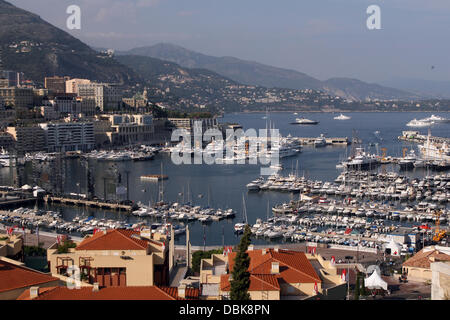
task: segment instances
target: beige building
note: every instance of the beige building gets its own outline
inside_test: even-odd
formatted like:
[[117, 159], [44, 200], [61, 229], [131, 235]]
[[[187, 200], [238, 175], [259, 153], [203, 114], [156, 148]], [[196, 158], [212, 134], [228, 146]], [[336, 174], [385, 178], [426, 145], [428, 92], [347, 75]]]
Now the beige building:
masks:
[[432, 281], [432, 273], [431, 264], [439, 262], [450, 263], [450, 247], [437, 246], [429, 246], [424, 248], [418, 252], [402, 264], [403, 273], [407, 275], [407, 278], [411, 280], [422, 281]]
[[87, 237], [73, 248], [64, 253], [58, 253], [58, 247], [56, 243], [47, 250], [47, 257], [52, 274], [66, 275], [70, 266], [77, 266], [88, 283], [98, 283], [100, 287], [121, 286], [142, 286], [167, 285], [169, 280], [169, 270], [168, 263], [169, 249], [165, 244], [166, 238], [157, 234], [152, 234], [150, 230], [140, 232], [121, 229], [99, 231], [91, 237]]
[[104, 145], [106, 144], [118, 146], [119, 145], [124, 145], [139, 144], [151, 142], [154, 138], [154, 131], [153, 118], [151, 114], [126, 114], [122, 115], [104, 115], [100, 116], [95, 124], [96, 142]]
[[[248, 252], [250, 259], [250, 282], [249, 293], [252, 300], [288, 300], [307, 299], [317, 297], [322, 297], [328, 299], [344, 299], [346, 292], [346, 284], [341, 278], [336, 269], [330, 262], [323, 259], [320, 255], [316, 256], [297, 251], [278, 249], [264, 249], [256, 250], [250, 245]], [[232, 251], [229, 255], [215, 254], [209, 259], [202, 259], [200, 271], [201, 295], [203, 299], [229, 299], [231, 287], [232, 275], [236, 253]]]
[[16, 149], [19, 154], [23, 154], [28, 152], [43, 151], [46, 149], [46, 142], [45, 131], [39, 126], [24, 126], [8, 127], [6, 132], [11, 135], [15, 143]]
[[70, 80], [70, 77], [64, 76], [66, 77], [53, 76], [55, 77], [45, 77], [44, 80], [44, 84], [45, 88], [49, 90], [50, 93], [54, 94], [58, 94], [65, 93], [66, 91], [66, 81]]
[[23, 241], [23, 239], [21, 235], [17, 235], [13, 234], [14, 235], [1, 234], [0, 232], [0, 257], [5, 257], [13, 259], [20, 259], [22, 255]]
[[0, 97], [2, 97], [5, 104], [8, 105], [13, 106], [16, 108], [24, 108], [33, 106], [34, 98], [33, 88], [4, 87], [0, 87]]
[[78, 86], [81, 84], [90, 84], [91, 82], [90, 80], [86, 79], [82, 79], [74, 78], [76, 79], [67, 80], [65, 83], [66, 86], [65, 91], [67, 93], [77, 93], [78, 95]]
[[122, 93], [118, 85], [113, 84], [99, 83], [89, 83], [85, 84], [78, 84], [78, 96], [86, 100], [91, 100], [95, 102], [95, 107], [104, 112], [119, 111], [122, 105]]

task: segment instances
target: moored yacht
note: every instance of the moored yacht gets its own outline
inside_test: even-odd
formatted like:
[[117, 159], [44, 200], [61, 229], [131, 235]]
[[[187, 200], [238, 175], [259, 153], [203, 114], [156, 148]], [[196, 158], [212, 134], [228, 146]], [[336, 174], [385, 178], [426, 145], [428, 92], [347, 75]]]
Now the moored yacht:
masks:
[[334, 120], [348, 120], [352, 118], [350, 117], [342, 114], [342, 113], [338, 116], [334, 117]]

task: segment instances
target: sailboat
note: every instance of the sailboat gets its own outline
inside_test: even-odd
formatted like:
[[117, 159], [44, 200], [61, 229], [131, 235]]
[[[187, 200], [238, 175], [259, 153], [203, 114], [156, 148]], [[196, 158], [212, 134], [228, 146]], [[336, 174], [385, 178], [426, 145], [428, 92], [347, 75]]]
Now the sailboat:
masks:
[[245, 228], [248, 224], [247, 217], [246, 207], [244, 193], [242, 197], [243, 199], [243, 222], [241, 223], [236, 223], [234, 227], [236, 233], [243, 233], [245, 229]]

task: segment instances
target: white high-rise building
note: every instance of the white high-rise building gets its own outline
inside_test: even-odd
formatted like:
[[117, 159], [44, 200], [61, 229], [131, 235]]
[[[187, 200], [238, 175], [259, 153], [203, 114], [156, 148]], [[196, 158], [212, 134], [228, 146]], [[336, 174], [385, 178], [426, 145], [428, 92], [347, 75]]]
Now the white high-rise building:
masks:
[[91, 150], [95, 147], [94, 130], [93, 122], [57, 122], [53, 123], [44, 123], [39, 126], [45, 131], [47, 152], [56, 152], [79, 151], [87, 152]]

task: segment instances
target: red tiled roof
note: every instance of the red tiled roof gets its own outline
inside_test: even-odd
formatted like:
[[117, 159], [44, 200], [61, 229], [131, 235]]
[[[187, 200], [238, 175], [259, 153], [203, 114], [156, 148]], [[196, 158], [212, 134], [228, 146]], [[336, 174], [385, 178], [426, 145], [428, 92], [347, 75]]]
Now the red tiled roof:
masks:
[[[279, 291], [280, 287], [278, 282], [278, 278], [274, 275], [268, 274], [250, 274], [250, 280], [249, 291]], [[226, 274], [221, 276], [221, 280], [220, 287], [222, 291], [231, 291], [231, 285], [229, 279], [230, 275]]]
[[[279, 282], [292, 283], [320, 283], [322, 282], [319, 276], [318, 276], [311, 263], [303, 252], [279, 249], [277, 253], [274, 249], [268, 249], [265, 254], [261, 254], [263, 250], [251, 250], [246, 252], [249, 254], [250, 260], [249, 272], [252, 274], [271, 274], [272, 262], [278, 262], [280, 272], [277, 276]], [[228, 259], [229, 265], [229, 270], [232, 271], [234, 266], [234, 259], [236, 255], [236, 252], [231, 252]]]
[[132, 230], [120, 229], [115, 229], [111, 230], [103, 231], [98, 232], [91, 237], [84, 239], [74, 250], [147, 250], [149, 240], [145, 240], [140, 238], [140, 233], [136, 231]]
[[[420, 268], [429, 269], [432, 262], [443, 261], [450, 261], [450, 255], [445, 254], [434, 248], [426, 247], [418, 252], [413, 256], [403, 263], [403, 267], [415, 267]], [[431, 261], [434, 257], [435, 261]]]
[[[32, 300], [185, 300], [178, 296], [178, 288], [172, 287], [142, 286], [141, 287], [109, 287], [103, 288], [98, 291], [94, 292], [92, 287], [83, 287], [79, 289], [70, 289], [66, 287], [39, 288], [39, 296]], [[186, 299], [191, 300], [198, 299], [199, 295], [199, 290], [190, 288], [186, 290]], [[17, 300], [30, 300], [30, 290], [26, 290]]]
[[60, 279], [33, 270], [4, 261], [0, 260], [0, 292], [3, 292], [26, 287], [38, 285], [59, 280]]

